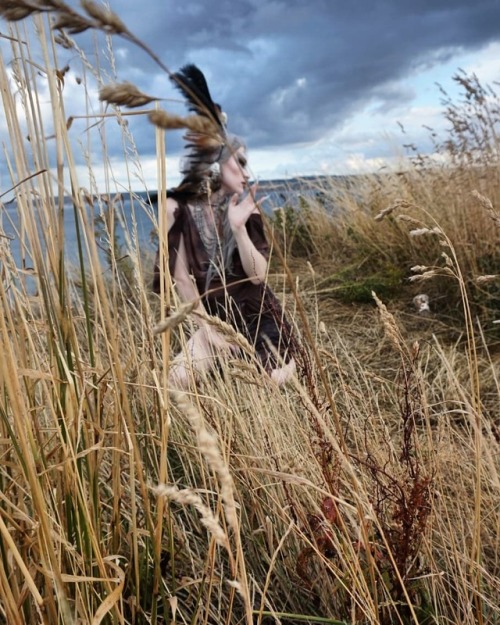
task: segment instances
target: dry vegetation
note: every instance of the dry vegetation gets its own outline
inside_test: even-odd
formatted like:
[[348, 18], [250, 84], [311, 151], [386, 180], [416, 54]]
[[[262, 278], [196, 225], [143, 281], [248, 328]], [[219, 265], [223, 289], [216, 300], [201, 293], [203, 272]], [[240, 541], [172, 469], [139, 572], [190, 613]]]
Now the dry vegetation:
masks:
[[[275, 258], [273, 282], [301, 331], [310, 356], [295, 383], [279, 391], [258, 370], [251, 358], [222, 363], [220, 370], [187, 394], [171, 392], [166, 383], [171, 351], [181, 343], [190, 320], [171, 292], [155, 298], [150, 291], [151, 259], [143, 259], [135, 230], [127, 232], [126, 265], [114, 240], [114, 212], [101, 205], [100, 246], [107, 237], [105, 266], [71, 150], [72, 125], [64, 111], [64, 71], [58, 63], [59, 44], [69, 48], [89, 81], [102, 78], [69, 35], [90, 27], [132, 38], [121, 21], [86, 1], [83, 15], [66, 12], [61, 2], [0, 2], [3, 18], [20, 21], [1, 26], [11, 39], [12, 57], [0, 63], [3, 106], [8, 123], [10, 148], [4, 152], [16, 198], [22, 258], [13, 256], [13, 242], [0, 232], [1, 266], [0, 293], [0, 621], [10, 624], [215, 623], [307, 622], [373, 624], [406, 623], [499, 624], [500, 560], [498, 378], [499, 263], [498, 98], [471, 77], [459, 75], [465, 100], [443, 104], [452, 125], [447, 141], [435, 145], [446, 167], [413, 153], [402, 174], [368, 179], [338, 202], [334, 218], [325, 207], [335, 191], [325, 188], [297, 214], [285, 209], [274, 218]], [[93, 181], [96, 167], [105, 167], [110, 186], [90, 193], [115, 193], [103, 117], [87, 122], [88, 178]], [[80, 267], [69, 267], [64, 254], [63, 195], [71, 195], [79, 234]], [[140, 163], [123, 112], [114, 106], [108, 109], [122, 134], [131, 173], [140, 177]], [[412, 297], [422, 291], [430, 294], [432, 315], [423, 318], [412, 309]], [[154, 128], [158, 147], [158, 189], [165, 190], [164, 135]], [[60, 28], [55, 46], [45, 13], [55, 11]], [[166, 303], [178, 312], [166, 323]], [[165, 231], [160, 210], [160, 224], [150, 215], [157, 232]], [[40, 97], [50, 94], [50, 109]], [[2, 204], [3, 224], [10, 217]]]

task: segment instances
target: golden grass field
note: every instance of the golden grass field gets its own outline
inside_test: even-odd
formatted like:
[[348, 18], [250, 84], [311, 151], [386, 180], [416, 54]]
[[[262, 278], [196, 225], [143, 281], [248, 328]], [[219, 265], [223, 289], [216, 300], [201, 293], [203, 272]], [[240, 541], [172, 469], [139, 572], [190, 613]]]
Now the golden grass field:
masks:
[[[356, 195], [345, 194], [334, 217], [324, 207], [332, 191], [325, 180], [319, 197], [303, 201], [300, 212], [284, 208], [267, 221], [275, 249], [269, 279], [301, 334], [307, 356], [293, 382], [279, 390], [257, 368], [250, 352], [246, 359], [224, 361], [218, 371], [184, 394], [167, 388], [170, 359], [189, 333], [190, 317], [173, 293], [151, 294], [152, 257], [145, 258], [132, 227], [126, 242], [126, 263], [117, 250], [113, 222], [122, 218], [103, 202], [100, 243], [82, 189], [101, 167], [107, 172], [107, 188], [90, 188], [93, 195], [117, 192], [106, 146], [110, 127], [122, 134], [132, 189], [136, 189], [141, 165], [122, 107], [108, 106], [107, 117], [90, 119], [81, 147], [89, 156], [85, 184], [75, 163], [72, 125], [64, 105], [65, 77], [58, 60], [62, 46], [71, 49], [86, 86], [103, 77], [78, 46], [78, 28], [90, 28], [128, 37], [119, 18], [85, 1], [81, 14], [66, 10], [63, 3], [45, 2], [66, 32], [50, 31], [48, 17], [34, 10], [38, 3], [1, 2], [2, 32], [10, 38], [11, 57], [0, 59], [0, 85], [9, 134], [4, 156], [17, 206], [21, 260], [14, 258], [11, 239], [0, 233], [0, 622], [10, 625], [314, 623], [496, 625], [500, 622], [500, 424], [499, 420], [500, 204], [498, 141], [499, 99], [473, 76], [457, 75], [465, 97], [443, 105], [451, 130], [435, 147], [440, 159], [414, 154], [402, 161], [399, 173], [360, 179]], [[82, 264], [70, 265], [65, 258], [62, 197], [72, 196]], [[160, 210], [166, 183], [164, 131], [150, 126], [157, 143]], [[418, 293], [429, 294], [431, 314], [419, 315], [411, 302]], [[166, 227], [161, 209], [152, 223], [161, 240]], [[99, 109], [95, 91], [85, 87], [90, 112]], [[109, 38], [105, 58], [112, 66], [112, 47]], [[0, 226], [8, 217], [3, 203]], [[103, 235], [107, 253], [102, 261]]]

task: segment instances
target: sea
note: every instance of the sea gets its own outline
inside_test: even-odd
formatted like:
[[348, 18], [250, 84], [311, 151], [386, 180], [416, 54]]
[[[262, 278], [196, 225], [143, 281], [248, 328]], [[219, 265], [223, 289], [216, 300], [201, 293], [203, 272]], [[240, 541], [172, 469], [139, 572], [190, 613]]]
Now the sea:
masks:
[[[85, 203], [85, 220], [89, 223], [97, 244], [101, 261], [105, 265], [109, 257], [112, 239], [115, 256], [125, 256], [132, 250], [139, 251], [142, 256], [154, 257], [158, 240], [158, 213], [157, 192], [138, 191], [131, 193], [120, 193], [112, 196], [102, 195]], [[274, 211], [287, 207], [299, 211], [305, 200], [316, 199], [325, 210], [333, 213], [338, 212], [342, 193], [355, 193], [356, 183], [354, 176], [311, 176], [311, 177], [260, 182], [257, 197], [265, 213], [272, 215]], [[6, 252], [14, 264], [25, 272], [29, 272], [33, 266], [32, 255], [23, 232], [23, 221], [15, 199], [0, 205], [0, 266], [6, 262]], [[83, 252], [79, 251], [77, 222], [81, 222], [82, 216], [77, 220], [74, 204], [70, 197], [64, 197], [62, 216], [64, 232], [65, 265], [79, 267], [81, 260], [88, 262], [84, 245]], [[36, 219], [42, 250], [46, 249], [46, 235], [49, 228], [42, 213]], [[54, 211], [58, 214], [58, 202], [56, 197]], [[109, 236], [112, 229], [114, 237]], [[37, 204], [33, 201], [34, 211]]]

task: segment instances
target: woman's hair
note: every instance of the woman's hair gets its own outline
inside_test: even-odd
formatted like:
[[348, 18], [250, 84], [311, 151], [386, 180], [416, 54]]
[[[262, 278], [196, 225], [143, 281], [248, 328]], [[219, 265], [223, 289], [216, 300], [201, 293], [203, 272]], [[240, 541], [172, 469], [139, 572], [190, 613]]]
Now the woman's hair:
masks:
[[[227, 134], [224, 143], [215, 148], [203, 149], [191, 140], [187, 145], [187, 154], [182, 158], [180, 170], [183, 177], [181, 182], [175, 190], [174, 194], [192, 197], [204, 197], [219, 190], [221, 186], [221, 177], [220, 166], [227, 161], [242, 147], [246, 149], [244, 141], [239, 136]], [[185, 137], [189, 140], [189, 136]]]
[[180, 172], [183, 177], [181, 183], [169, 193], [171, 197], [200, 198], [205, 198], [220, 189], [221, 185], [220, 165], [227, 161], [239, 149], [246, 146], [240, 138], [227, 132], [227, 116], [222, 110], [220, 105], [214, 102], [210, 93], [205, 77], [199, 68], [192, 64], [188, 64], [171, 76], [174, 85], [182, 94], [191, 113], [191, 122], [204, 122], [195, 129], [193, 125], [184, 126], [190, 129], [185, 136], [187, 152], [181, 163]]

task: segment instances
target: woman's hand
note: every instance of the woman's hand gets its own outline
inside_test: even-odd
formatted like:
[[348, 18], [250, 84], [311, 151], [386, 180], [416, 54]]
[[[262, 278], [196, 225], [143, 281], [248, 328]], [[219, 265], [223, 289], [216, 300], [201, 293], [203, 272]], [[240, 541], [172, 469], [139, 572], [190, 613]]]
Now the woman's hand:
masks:
[[240, 231], [245, 225], [252, 213], [257, 212], [260, 205], [265, 198], [257, 201], [255, 199], [258, 183], [255, 183], [250, 187], [249, 192], [239, 203], [239, 194], [234, 194], [230, 199], [227, 211], [227, 215], [229, 224], [233, 233]]
[[238, 195], [234, 195], [230, 200], [228, 207], [228, 221], [236, 242], [243, 269], [250, 280], [253, 284], [258, 284], [264, 282], [267, 274], [267, 260], [256, 248], [250, 237], [248, 232], [245, 226], [251, 214], [259, 212], [259, 206], [266, 198], [262, 198], [258, 201], [255, 200], [255, 194], [257, 190], [257, 182], [249, 189], [249, 193], [238, 203]]

